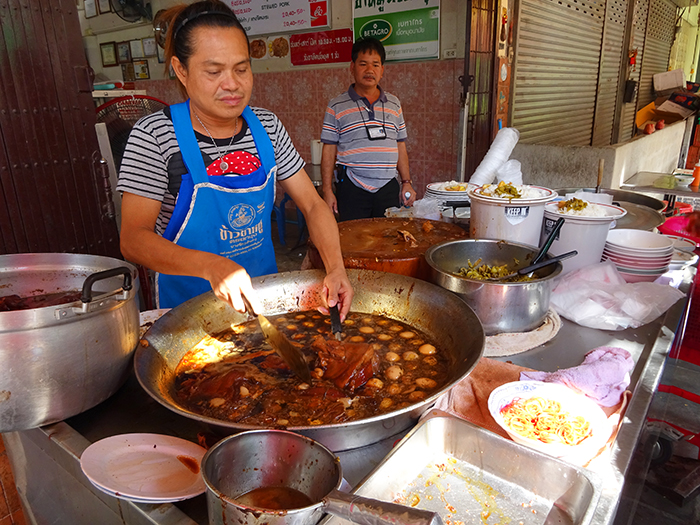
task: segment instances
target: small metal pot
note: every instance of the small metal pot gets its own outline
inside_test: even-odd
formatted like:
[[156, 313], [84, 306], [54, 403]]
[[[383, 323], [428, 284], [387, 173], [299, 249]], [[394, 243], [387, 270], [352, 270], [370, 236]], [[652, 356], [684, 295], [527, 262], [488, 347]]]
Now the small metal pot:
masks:
[[[491, 265], [507, 265], [516, 269], [526, 265], [533, 259], [537, 252], [534, 247], [523, 244], [494, 240], [467, 239], [447, 242], [433, 246], [426, 252], [425, 257], [431, 269], [430, 281], [457, 294], [473, 309], [481, 322], [487, 335], [509, 332], [523, 332], [533, 330], [542, 324], [549, 308], [552, 280], [562, 271], [562, 264], [558, 262], [535, 272], [536, 280], [525, 282], [512, 282], [504, 283], [480, 281], [457, 276], [456, 272], [462, 267], [466, 267], [469, 260], [473, 263], [481, 259], [483, 263]], [[515, 267], [516, 259], [520, 263]]]
[[131, 357], [138, 341], [139, 321], [137, 272], [135, 267], [120, 260], [92, 255], [49, 253], [32, 253], [0, 256], [0, 289], [3, 295], [29, 296], [83, 290], [81, 300], [63, 304], [23, 310], [0, 312], [0, 432], [24, 430], [56, 422], [89, 409], [111, 396], [124, 383], [131, 365]]
[[[421, 525], [437, 525], [443, 522], [436, 513], [396, 504], [352, 495], [338, 490], [342, 482], [342, 469], [338, 458], [324, 446], [309, 438], [291, 432], [279, 430], [258, 430], [241, 433], [222, 440], [208, 451], [202, 460], [202, 474], [206, 487], [209, 525], [222, 525], [234, 523], [241, 525], [311, 525], [320, 520], [325, 512], [358, 523]], [[257, 489], [267, 489], [274, 492], [268, 494], [268, 499], [274, 494], [285, 494], [288, 489], [301, 493], [304, 502], [287, 509], [274, 510], [244, 503], [243, 496]]]

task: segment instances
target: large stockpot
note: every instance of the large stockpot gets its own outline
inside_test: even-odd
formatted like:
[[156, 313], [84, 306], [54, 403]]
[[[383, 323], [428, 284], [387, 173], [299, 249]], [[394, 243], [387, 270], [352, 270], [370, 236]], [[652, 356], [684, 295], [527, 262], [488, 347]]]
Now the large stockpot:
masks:
[[123, 383], [129, 372], [132, 354], [138, 341], [139, 321], [137, 272], [134, 266], [119, 260], [106, 257], [79, 254], [34, 253], [0, 256], [0, 296], [17, 295], [22, 297], [71, 291], [84, 290], [82, 301], [25, 310], [0, 312], [0, 432], [24, 430], [59, 421], [89, 409], [111, 396]]
[[[355, 292], [351, 311], [383, 315], [406, 323], [426, 333], [440, 349], [449, 352], [453, 362], [449, 381], [442, 389], [415, 405], [361, 420], [335, 424], [288, 428], [312, 438], [334, 451], [348, 450], [373, 443], [406, 429], [414, 423], [422, 412], [432, 406], [437, 397], [471, 372], [483, 353], [484, 333], [476, 314], [457, 296], [430, 283], [406, 276], [366, 270], [347, 270]], [[255, 426], [235, 423], [198, 414], [180, 405], [175, 397], [174, 387], [175, 369], [183, 356], [207, 335], [216, 333], [248, 320], [247, 316], [239, 313], [209, 292], [189, 300], [162, 316], [144, 336], [145, 341], [137, 349], [134, 361], [137, 378], [144, 389], [157, 401], [171, 410], [186, 417], [210, 424], [227, 433], [260, 428]], [[253, 285], [262, 302], [266, 315], [311, 310], [319, 306], [325, 272], [318, 269], [269, 275], [253, 279]]]
[[430, 281], [455, 293], [474, 309], [482, 324], [487, 335], [510, 332], [524, 332], [532, 330], [541, 325], [549, 309], [552, 281], [563, 269], [560, 261], [535, 272], [535, 280], [524, 282], [489, 282], [461, 277], [455, 274], [462, 267], [467, 267], [469, 261], [476, 263], [480, 258], [482, 263], [490, 265], [506, 265], [514, 269], [525, 266], [533, 259], [537, 252], [533, 246], [505, 241], [470, 239], [442, 243], [432, 247], [427, 251], [425, 257], [431, 269]]

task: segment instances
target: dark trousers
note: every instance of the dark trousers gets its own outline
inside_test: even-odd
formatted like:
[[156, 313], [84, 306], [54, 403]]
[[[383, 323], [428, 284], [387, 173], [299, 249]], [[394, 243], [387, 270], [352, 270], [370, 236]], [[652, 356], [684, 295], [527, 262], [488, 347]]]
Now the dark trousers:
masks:
[[400, 206], [399, 194], [400, 190], [400, 185], [396, 179], [392, 179], [375, 193], [370, 192], [358, 187], [345, 176], [341, 181], [336, 183], [336, 196], [339, 215], [339, 221], [378, 217], [383, 217], [387, 208]]

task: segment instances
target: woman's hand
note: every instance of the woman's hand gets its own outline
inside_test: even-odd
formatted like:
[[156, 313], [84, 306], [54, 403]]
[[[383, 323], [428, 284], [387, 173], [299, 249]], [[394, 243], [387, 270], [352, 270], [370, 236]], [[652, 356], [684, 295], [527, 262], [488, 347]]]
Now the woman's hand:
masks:
[[[341, 267], [336, 270], [328, 273], [324, 279], [323, 294], [322, 299], [327, 307], [338, 305], [341, 321], [345, 320], [350, 309], [354, 292], [348, 278], [345, 268]], [[327, 308], [322, 307], [318, 310], [325, 314], [329, 314]]]
[[261, 313], [263, 310], [262, 305], [257, 295], [252, 286], [250, 277], [244, 268], [236, 263], [224, 257], [217, 257], [216, 260], [209, 264], [205, 272], [214, 292], [217, 297], [231, 305], [234, 309], [242, 313], [246, 311], [245, 305], [241, 296], [243, 294], [247, 298], [254, 310], [255, 311], [250, 313]]

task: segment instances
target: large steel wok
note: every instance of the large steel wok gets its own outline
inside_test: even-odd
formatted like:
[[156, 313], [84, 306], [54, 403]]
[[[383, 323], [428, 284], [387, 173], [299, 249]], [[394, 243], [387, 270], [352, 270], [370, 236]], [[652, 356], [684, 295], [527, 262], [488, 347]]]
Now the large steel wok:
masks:
[[[448, 352], [454, 362], [448, 384], [428, 398], [409, 407], [362, 420], [336, 424], [288, 428], [317, 440], [334, 451], [346, 450], [374, 443], [408, 428], [444, 392], [471, 372], [483, 353], [484, 332], [480, 322], [471, 308], [454, 294], [433, 284], [406, 276], [366, 270], [348, 270], [355, 292], [351, 311], [383, 315], [404, 322], [423, 331], [436, 341], [438, 347]], [[155, 400], [176, 413], [221, 428], [230, 433], [257, 428], [256, 426], [234, 423], [197, 414], [180, 405], [174, 395], [174, 372], [181, 358], [208, 334], [216, 333], [248, 320], [247, 316], [239, 313], [209, 292], [178, 306], [159, 319], [146, 334], [135, 355], [135, 371], [140, 384]], [[260, 296], [267, 315], [310, 310], [319, 307], [324, 271], [310, 270], [270, 275], [254, 279], [253, 284]]]

